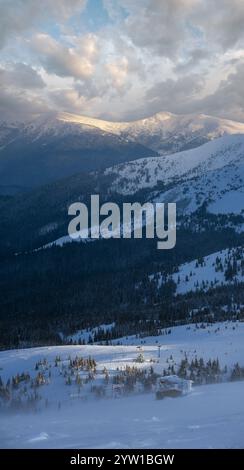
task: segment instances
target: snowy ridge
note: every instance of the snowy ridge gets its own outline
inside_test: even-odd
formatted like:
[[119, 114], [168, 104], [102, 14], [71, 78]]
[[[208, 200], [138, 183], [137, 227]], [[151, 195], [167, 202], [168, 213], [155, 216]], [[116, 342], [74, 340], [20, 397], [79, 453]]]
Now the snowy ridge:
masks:
[[237, 248], [227, 249], [210, 255], [203, 258], [203, 260], [195, 260], [180, 266], [178, 273], [173, 274], [173, 279], [177, 285], [177, 294], [184, 294], [190, 291], [196, 291], [202, 289], [206, 291], [207, 289], [229, 284], [244, 282], [244, 248], [242, 247]]
[[194, 212], [204, 204], [206, 204], [208, 212], [216, 214], [241, 214], [244, 210], [244, 164], [238, 165], [232, 165], [227, 165], [222, 168], [204, 173], [201, 176], [191, 179], [186, 178], [184, 182], [176, 184], [173, 189], [158, 194], [158, 195], [152, 199], [156, 202], [173, 202], [177, 203], [177, 208], [178, 214], [190, 214]]
[[52, 112], [40, 116], [30, 122], [10, 123], [0, 122], [0, 150], [2, 150], [10, 144], [17, 138], [25, 137], [30, 142], [36, 142], [42, 139], [47, 139], [59, 137], [64, 137], [82, 136], [84, 131], [94, 133], [103, 131], [102, 134], [111, 134], [119, 138], [118, 133], [114, 132], [112, 128], [109, 124], [104, 126], [96, 126], [90, 119], [85, 117], [81, 120], [77, 119], [76, 116], [65, 113], [56, 113]]
[[181, 150], [185, 147], [191, 148], [200, 145], [209, 140], [217, 138], [226, 134], [230, 135], [240, 133], [244, 133], [244, 123], [237, 122], [218, 118], [201, 114], [177, 115], [166, 112], [160, 112], [150, 117], [130, 122], [116, 122], [99, 119], [63, 112], [51, 112], [46, 114], [41, 115], [30, 122], [20, 122], [12, 123], [0, 122], [0, 149], [5, 147], [12, 138], [12, 134], [26, 134], [36, 140], [45, 135], [53, 136], [75, 134], [80, 134], [84, 129], [97, 130], [140, 143], [156, 151], [161, 150], [164, 154], [171, 153]]
[[62, 247], [67, 244], [75, 242], [89, 243], [90, 242], [96, 241], [96, 239], [88, 238], [81, 238], [83, 237], [75, 238], [71, 238], [69, 235], [65, 235], [47, 244], [42, 247], [35, 250], [35, 251], [39, 251], [41, 249], [52, 248], [50, 247], [57, 246]]
[[239, 164], [244, 162], [244, 135], [235, 135], [233, 136], [225, 136], [203, 145], [195, 149], [189, 150], [166, 156], [145, 158], [130, 162], [121, 164], [108, 169], [104, 172], [115, 177], [112, 187], [113, 190], [121, 194], [132, 194], [141, 189], [152, 188], [160, 181], [165, 185], [182, 178], [187, 179], [198, 176], [209, 171], [220, 169], [229, 164]]
[[209, 212], [216, 213], [229, 213], [240, 214], [244, 209], [244, 135], [233, 135], [220, 138], [194, 149], [166, 156], [141, 159], [116, 166], [105, 170], [105, 174], [113, 176], [111, 190], [123, 195], [133, 194], [140, 190], [147, 189], [155, 189], [159, 184], [165, 186], [169, 185], [174, 187], [166, 191], [161, 190], [148, 196], [155, 202], [176, 202], [178, 213], [191, 213], [195, 211], [205, 203], [208, 207]]
[[[196, 146], [193, 142], [202, 139], [211, 140], [226, 134], [244, 133], [244, 124], [228, 120], [217, 118], [203, 114], [197, 115], [193, 114], [187, 115], [177, 115], [167, 112], [160, 112], [150, 117], [130, 122], [114, 122], [66, 113], [60, 113], [56, 119], [69, 123], [75, 123], [81, 125], [86, 125], [96, 127], [104, 131], [126, 136], [130, 139], [137, 141], [156, 150], [162, 149], [167, 154], [167, 145], [171, 144], [173, 151], [182, 144]], [[199, 144], [204, 142], [200, 140]]]
[[[196, 292], [200, 290], [206, 291], [212, 288], [244, 282], [244, 247], [237, 247], [216, 252], [199, 260], [196, 259], [188, 263], [179, 266], [179, 270], [169, 277], [177, 284], [176, 294], [185, 294], [192, 291]], [[160, 273], [150, 275], [150, 280], [157, 283], [159, 289], [165, 281], [165, 277]]]

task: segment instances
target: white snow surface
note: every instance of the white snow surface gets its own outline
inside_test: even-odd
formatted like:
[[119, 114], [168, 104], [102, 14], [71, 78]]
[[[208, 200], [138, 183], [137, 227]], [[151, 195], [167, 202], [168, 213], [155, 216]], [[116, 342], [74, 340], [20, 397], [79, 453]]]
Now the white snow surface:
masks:
[[148, 188], [153, 188], [159, 181], [167, 184], [181, 180], [184, 178], [185, 180], [201, 176], [209, 172], [222, 169], [228, 165], [234, 165], [239, 166], [244, 163], [244, 136], [239, 134], [230, 136], [226, 135], [193, 149], [165, 156], [145, 158], [125, 163], [120, 164], [105, 171], [106, 173], [116, 176], [112, 188], [122, 194], [132, 194], [141, 189]]
[[[243, 448], [244, 422], [244, 382], [196, 386], [191, 394], [174, 399], [168, 398], [158, 402], [152, 393], [144, 394], [135, 394], [119, 398], [93, 399], [83, 400], [77, 398], [75, 383], [69, 387], [64, 384], [58, 368], [53, 368], [51, 384], [42, 386], [41, 392], [44, 399], [48, 397], [50, 404], [47, 409], [43, 408], [36, 412], [1, 413], [0, 428], [0, 447], [7, 448], [167, 448]], [[244, 360], [244, 322], [226, 322], [217, 324], [200, 326], [187, 325], [171, 328], [171, 334], [163, 334], [157, 337], [139, 338], [133, 336], [121, 339], [123, 344], [119, 346], [98, 346], [100, 345], [48, 347], [0, 352], [1, 377], [5, 380], [18, 372], [28, 371], [33, 377], [36, 373], [34, 369], [35, 363], [45, 357], [52, 366], [56, 355], [60, 355], [62, 360], [79, 355], [86, 357], [90, 355], [97, 360], [97, 373], [105, 367], [112, 375], [118, 367], [123, 368], [127, 365], [134, 365], [133, 361], [138, 354], [138, 345], [141, 345], [145, 361], [140, 367], [154, 367], [158, 373], [170, 363], [178, 364], [187, 353], [188, 358], [202, 357], [206, 360], [219, 358], [221, 367], [230, 366], [238, 362], [243, 366]], [[161, 344], [161, 356], [158, 362], [152, 364], [150, 360], [158, 361], [158, 344]], [[57, 406], [57, 400], [63, 403], [60, 410]]]
[[[194, 149], [166, 156], [146, 158], [121, 164], [112, 168], [105, 170], [106, 174], [113, 176], [112, 190], [123, 195], [133, 194], [142, 189], [150, 189], [154, 191], [146, 198], [155, 202], [177, 202], [177, 213], [190, 214], [196, 211], [202, 204], [206, 203], [209, 212], [216, 214], [241, 214], [244, 210], [244, 135], [238, 135], [228, 136], [226, 135]], [[166, 188], [155, 191], [158, 183], [163, 184]], [[171, 188], [167, 190], [167, 185]]]

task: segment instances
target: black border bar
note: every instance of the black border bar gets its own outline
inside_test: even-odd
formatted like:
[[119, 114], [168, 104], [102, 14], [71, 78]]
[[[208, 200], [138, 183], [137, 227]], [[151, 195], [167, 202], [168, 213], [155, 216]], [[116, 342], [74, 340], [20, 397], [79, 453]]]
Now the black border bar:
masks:
[[244, 458], [244, 450], [237, 449], [221, 450], [191, 450], [185, 449], [181, 450], [177, 449], [154, 449], [150, 450], [140, 449], [127, 450], [121, 449], [106, 450], [98, 449], [37, 449], [2, 449], [0, 452], [0, 461], [12, 465], [21, 466], [22, 464], [26, 467], [40, 465], [64, 466], [72, 468], [84, 465], [87, 467], [100, 468], [102, 469], [114, 465], [122, 467], [126, 465], [133, 466], [143, 465], [170, 466], [195, 466], [195, 468], [200, 465], [218, 465], [222, 460], [227, 465], [232, 465], [240, 459]]

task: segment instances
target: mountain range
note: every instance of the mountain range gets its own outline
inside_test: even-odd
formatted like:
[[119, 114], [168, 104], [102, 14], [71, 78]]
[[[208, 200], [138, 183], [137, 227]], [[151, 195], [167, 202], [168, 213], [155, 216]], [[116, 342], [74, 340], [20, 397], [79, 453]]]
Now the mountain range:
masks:
[[65, 113], [49, 113], [27, 123], [19, 122], [14, 123], [0, 122], [0, 194], [12, 194], [25, 191], [59, 179], [67, 177], [79, 172], [85, 172], [107, 168], [120, 163], [142, 158], [174, 153], [178, 151], [194, 148], [220, 136], [244, 133], [244, 124], [236, 122], [203, 115], [176, 115], [169, 113], [160, 113], [148, 118], [132, 122], [111, 122]]
[[67, 123], [77, 123], [77, 125], [85, 125], [93, 127], [102, 131], [111, 133], [127, 139], [141, 144], [158, 152], [166, 154], [197, 147], [203, 143], [226, 134], [244, 133], [244, 124], [237, 122], [218, 118], [202, 114], [177, 115], [167, 112], [161, 112], [147, 118], [129, 122], [112, 122], [76, 115], [65, 113], [61, 113], [56, 118]]

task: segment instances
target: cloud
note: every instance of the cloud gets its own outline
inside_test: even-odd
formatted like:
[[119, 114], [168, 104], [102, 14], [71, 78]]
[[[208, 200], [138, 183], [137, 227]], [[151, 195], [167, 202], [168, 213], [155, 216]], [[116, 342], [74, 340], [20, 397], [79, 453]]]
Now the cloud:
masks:
[[189, 113], [189, 102], [194, 101], [199, 93], [204, 88], [205, 81], [202, 75], [193, 74], [182, 77], [176, 80], [170, 79], [156, 84], [146, 92], [145, 109], [150, 113], [154, 113], [163, 110], [178, 113], [182, 113], [186, 109]]
[[0, 66], [0, 80], [1, 84], [0, 95], [0, 114], [3, 119], [18, 120], [24, 120], [33, 118], [34, 116], [49, 110], [48, 104], [45, 98], [40, 95], [40, 91], [45, 89], [46, 85], [40, 74], [32, 67], [23, 63], [9, 63], [4, 68]]
[[197, 48], [189, 52], [189, 54], [187, 60], [181, 60], [177, 62], [174, 68], [174, 72], [179, 74], [184, 73], [188, 73], [192, 70], [193, 70], [198, 66], [209, 59], [211, 54], [210, 54], [209, 50], [205, 49]]
[[24, 120], [33, 118], [36, 115], [49, 111], [49, 107], [47, 103], [41, 98], [37, 95], [28, 93], [22, 90], [20, 91], [15, 90], [15, 92], [4, 87], [0, 89], [0, 114], [3, 119], [16, 120]]
[[[244, 0], [141, 0], [99, 0], [94, 8], [84, 8], [91, 0], [9, 0], [1, 0], [0, 45], [4, 45], [0, 70], [0, 79], [4, 89], [5, 111], [8, 99], [14, 117], [14, 109], [11, 94], [15, 97], [17, 110], [22, 99], [26, 102], [27, 109], [49, 108], [84, 113], [96, 116], [111, 116], [115, 119], [127, 119], [138, 118], [160, 111], [170, 111], [176, 113], [189, 113], [200, 112], [244, 120], [243, 101], [244, 18]], [[98, 22], [91, 14], [98, 13]]]
[[58, 90], [51, 92], [49, 96], [52, 102], [61, 110], [68, 110], [72, 112], [78, 112], [82, 114], [82, 111], [85, 104], [85, 100], [84, 96], [80, 95], [77, 90], [76, 90], [72, 88], [68, 88], [70, 89]]
[[192, 34], [187, 22], [188, 17], [200, 0], [163, 0], [142, 0], [142, 2], [132, 1], [128, 8], [130, 12], [125, 22], [126, 32], [136, 46], [150, 49], [153, 53], [172, 58], [179, 50], [183, 46], [183, 42], [187, 40]]
[[[100, 116], [100, 107], [101, 99], [96, 96], [90, 98], [82, 94], [77, 90], [73, 88], [62, 89], [53, 91], [49, 93], [49, 101], [51, 107], [55, 106], [55, 109], [61, 111], [67, 111], [73, 113], [81, 114], [91, 116], [94, 114], [94, 108], [95, 110], [95, 115]], [[103, 105], [104, 107], [104, 100], [102, 100]], [[108, 101], [107, 104], [108, 107]]]
[[41, 89], [45, 87], [45, 83], [41, 76], [35, 69], [28, 65], [23, 63], [15, 63], [10, 65], [6, 68], [0, 68], [0, 80], [3, 85], [10, 87], [30, 89]]
[[213, 44], [215, 48], [217, 46], [224, 50], [234, 47], [238, 42], [244, 38], [244, 30], [243, 26], [244, 22], [244, 4], [243, 0], [201, 0], [198, 5], [192, 16], [192, 21], [202, 29], [203, 34], [209, 45]]
[[235, 120], [244, 121], [244, 89], [243, 85], [244, 81], [244, 62], [237, 65], [235, 72], [230, 73], [226, 79], [222, 80], [216, 91], [199, 100], [195, 100], [192, 104], [192, 108], [197, 111], [202, 110], [206, 113]]
[[243, 86], [244, 80], [244, 63], [239, 63], [236, 67], [235, 71], [228, 74], [227, 78], [221, 81], [216, 90], [210, 93], [206, 93], [201, 99], [199, 97], [205, 89], [206, 81], [201, 75], [191, 75], [185, 76], [176, 80], [168, 80], [157, 84], [147, 91], [145, 102], [142, 108], [139, 108], [139, 113], [148, 112], [149, 115], [162, 109], [176, 113], [202, 113], [232, 119], [238, 121], [244, 121], [244, 90]]
[[122, 58], [116, 61], [108, 63], [106, 65], [107, 70], [109, 74], [112, 86], [118, 91], [121, 91], [125, 86], [127, 81], [129, 64], [128, 65], [128, 60], [126, 57], [122, 57]]
[[48, 73], [54, 73], [59, 76], [64, 77], [72, 77], [76, 79], [87, 79], [93, 75], [94, 69], [94, 64], [91, 59], [95, 56], [95, 44], [94, 40], [90, 40], [90, 45], [88, 37], [85, 39], [84, 48], [80, 47], [68, 47], [60, 43], [50, 36], [46, 34], [37, 34], [32, 41], [32, 47], [38, 56], [40, 62]]
[[6, 44], [8, 40], [27, 31], [32, 30], [36, 27], [40, 26], [43, 22], [52, 20], [64, 21], [75, 14], [78, 11], [83, 9], [86, 4], [86, 0], [44, 0], [40, 1], [34, 0], [1, 0], [0, 31], [0, 47], [2, 47]]
[[108, 85], [107, 81], [103, 79], [99, 80], [91, 79], [91, 80], [84, 82], [77, 82], [72, 89], [79, 95], [76, 96], [80, 97], [82, 96], [87, 99], [100, 98], [102, 99], [108, 92]]
[[[136, 46], [150, 49], [153, 53], [172, 58], [181, 50], [191, 47], [195, 43], [196, 45], [202, 42], [206, 43], [210, 50], [213, 46], [226, 50], [235, 46], [244, 36], [244, 0], [142, 0], [139, 2], [136, 0], [118, 0], [118, 4], [125, 9], [127, 13], [124, 30]], [[105, 4], [108, 10], [114, 15], [114, 3], [107, 0]]]

